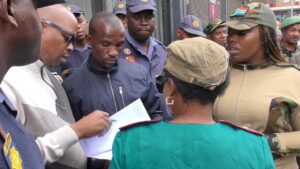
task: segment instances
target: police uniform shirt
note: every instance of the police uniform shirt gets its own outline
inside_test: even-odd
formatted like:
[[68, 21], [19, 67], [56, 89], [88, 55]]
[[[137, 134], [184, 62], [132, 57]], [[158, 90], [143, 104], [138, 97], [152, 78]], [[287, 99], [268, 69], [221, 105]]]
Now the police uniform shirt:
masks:
[[126, 30], [125, 34], [126, 38], [125, 42], [124, 47], [121, 52], [120, 51], [119, 57], [127, 60], [134, 63], [138, 63], [144, 66], [150, 73], [153, 80], [155, 79], [156, 75], [160, 74], [166, 61], [167, 55], [166, 47], [159, 42], [159, 41], [152, 37], [149, 38], [149, 46], [148, 51], [146, 54], [139, 43], [133, 39], [128, 32], [128, 30]]
[[[67, 59], [66, 63], [64, 63], [61, 65], [62, 69], [62, 71], [67, 69], [71, 69], [76, 68], [80, 67], [82, 63], [84, 63], [87, 59], [89, 55], [91, 52], [91, 47], [88, 45], [87, 44], [84, 48], [80, 48], [76, 47], [74, 49], [70, 54], [70, 55]], [[69, 70], [71, 71], [73, 70]]]
[[15, 119], [17, 112], [0, 88], [0, 131], [1, 129], [0, 140], [1, 151], [0, 160], [0, 169], [9, 169], [13, 168], [18, 169], [41, 169], [45, 168], [41, 155], [41, 153], [32, 135], [24, 129], [22, 125]]

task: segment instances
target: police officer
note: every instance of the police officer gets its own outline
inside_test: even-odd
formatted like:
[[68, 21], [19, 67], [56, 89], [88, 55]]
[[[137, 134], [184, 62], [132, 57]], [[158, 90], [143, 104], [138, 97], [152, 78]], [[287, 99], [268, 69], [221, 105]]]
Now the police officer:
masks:
[[154, 13], [157, 9], [154, 0], [127, 0], [126, 2], [127, 16], [126, 14], [127, 25], [127, 29], [125, 35], [126, 41], [125, 39], [124, 48], [121, 50], [120, 57], [124, 58], [132, 62], [142, 64], [150, 73], [153, 80], [155, 79], [156, 75], [160, 74], [161, 71], [165, 62], [167, 53], [164, 45], [152, 36], [155, 26], [155, 22]]
[[297, 44], [300, 38], [300, 16], [292, 16], [294, 17], [289, 17], [284, 20], [283, 21], [280, 27], [282, 33], [281, 48], [283, 55], [288, 62], [299, 65], [300, 63], [300, 48]]
[[73, 13], [76, 18], [78, 25], [76, 33], [76, 40], [74, 44], [74, 49], [70, 54], [70, 55], [66, 60], [66, 62], [61, 64], [61, 71], [63, 71], [59, 74], [64, 78], [68, 76], [73, 72], [86, 60], [89, 55], [91, 51], [91, 48], [88, 42], [87, 36], [88, 32], [88, 22], [82, 9], [78, 6], [74, 5], [70, 5], [71, 12]]
[[[125, 32], [125, 39], [124, 46], [119, 55], [120, 58], [123, 58], [131, 62], [136, 63], [143, 65], [150, 74], [153, 81], [155, 80], [156, 76], [160, 74], [163, 68], [167, 56], [167, 52], [165, 46], [160, 42], [152, 36], [155, 26], [155, 22], [154, 13], [157, 9], [156, 8], [156, 4], [154, 0], [126, 0], [126, 13], [127, 29]], [[161, 97], [160, 110], [167, 113], [167, 111], [162, 98]], [[169, 115], [168, 113], [164, 114], [165, 118], [168, 119]]]
[[226, 47], [227, 45], [227, 35], [228, 37], [226, 23], [219, 19], [214, 19], [210, 21], [208, 25], [204, 28], [204, 32], [207, 36], [207, 38], [217, 43], [222, 46]]
[[186, 38], [190, 38], [200, 36], [205, 37], [205, 34], [203, 33], [202, 24], [201, 20], [195, 16], [191, 15], [188, 15], [184, 17], [179, 26], [176, 30], [176, 38], [177, 40], [181, 40]]
[[125, 19], [126, 15], [126, 1], [124, 0], [122, 1], [118, 1], [115, 5], [113, 9], [113, 13], [121, 20], [125, 27], [126, 27], [126, 23]]

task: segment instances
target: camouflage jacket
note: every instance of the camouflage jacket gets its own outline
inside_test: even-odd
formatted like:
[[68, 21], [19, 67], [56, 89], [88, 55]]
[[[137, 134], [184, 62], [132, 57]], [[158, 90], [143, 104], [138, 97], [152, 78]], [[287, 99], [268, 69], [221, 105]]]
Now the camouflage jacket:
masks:
[[221, 119], [235, 123], [242, 126], [257, 130], [269, 136], [269, 141], [273, 154], [276, 155], [276, 159], [285, 156], [292, 156], [300, 154], [300, 100], [300, 71], [291, 65], [283, 64], [283, 66], [279, 65], [265, 65], [261, 66], [241, 65], [237, 67], [231, 68], [230, 84], [224, 95], [218, 98], [217, 99], [214, 105], [213, 114], [217, 121]]
[[281, 50], [283, 56], [286, 60], [287, 61], [293, 64], [300, 65], [300, 45], [299, 47], [297, 44], [296, 49], [295, 51], [290, 51], [286, 50], [283, 46], [283, 44], [280, 44]]

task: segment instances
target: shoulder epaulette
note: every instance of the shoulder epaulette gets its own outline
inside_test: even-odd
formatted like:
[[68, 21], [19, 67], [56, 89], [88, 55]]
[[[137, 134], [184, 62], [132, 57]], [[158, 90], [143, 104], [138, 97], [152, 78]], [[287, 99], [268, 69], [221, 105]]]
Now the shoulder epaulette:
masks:
[[166, 47], [162, 42], [155, 38], [152, 39], [159, 44], [160, 44], [160, 47], [161, 45], [164, 49], [168, 49]]
[[220, 122], [221, 122], [221, 123], [229, 125], [235, 128], [241, 129], [245, 131], [249, 132], [256, 135], [263, 136], [263, 134], [261, 132], [251, 129], [247, 127], [243, 127], [233, 123], [227, 121], [221, 120], [217, 121]]
[[156, 119], [158, 120], [150, 120], [138, 122], [127, 125], [120, 128], [121, 131], [129, 129], [135, 127], [143, 125], [148, 124], [156, 123], [162, 121], [161, 119]]

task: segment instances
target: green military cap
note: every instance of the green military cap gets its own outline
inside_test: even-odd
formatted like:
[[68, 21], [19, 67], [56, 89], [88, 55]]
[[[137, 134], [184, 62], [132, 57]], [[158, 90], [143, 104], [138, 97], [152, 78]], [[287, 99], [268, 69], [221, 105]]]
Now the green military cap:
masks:
[[212, 33], [215, 29], [219, 27], [226, 26], [226, 23], [223, 21], [219, 19], [214, 19], [210, 21], [208, 25], [204, 28], [204, 32], [205, 34], [209, 34]]
[[247, 30], [252, 28], [258, 25], [263, 25], [271, 28], [276, 31], [276, 22], [274, 13], [270, 8], [265, 5], [261, 3], [250, 3], [250, 4], [243, 6], [240, 7], [234, 10], [234, 13], [230, 16], [230, 20], [226, 23], [228, 27], [238, 30]]
[[209, 90], [213, 90], [225, 81], [227, 76], [228, 66], [228, 54], [224, 47], [221, 46], [214, 42], [202, 37], [196, 37], [194, 38], [187, 38], [183, 40], [176, 41], [172, 43], [167, 47], [168, 55], [166, 63], [165, 68], [168, 72], [180, 80], [189, 83], [202, 87]]
[[292, 16], [294, 17], [289, 17], [283, 20], [281, 25], [280, 28], [281, 29], [283, 29], [287, 27], [291, 26], [295, 24], [300, 24], [300, 16]]

